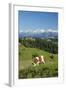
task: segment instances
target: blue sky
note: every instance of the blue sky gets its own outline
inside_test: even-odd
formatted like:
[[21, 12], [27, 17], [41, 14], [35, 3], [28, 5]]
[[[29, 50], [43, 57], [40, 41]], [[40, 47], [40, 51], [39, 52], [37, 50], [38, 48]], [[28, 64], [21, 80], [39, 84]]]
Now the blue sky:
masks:
[[18, 22], [19, 32], [43, 32], [50, 31], [57, 32], [58, 30], [58, 13], [54, 12], [56, 13], [52, 12], [42, 12], [28, 11], [18, 11]]

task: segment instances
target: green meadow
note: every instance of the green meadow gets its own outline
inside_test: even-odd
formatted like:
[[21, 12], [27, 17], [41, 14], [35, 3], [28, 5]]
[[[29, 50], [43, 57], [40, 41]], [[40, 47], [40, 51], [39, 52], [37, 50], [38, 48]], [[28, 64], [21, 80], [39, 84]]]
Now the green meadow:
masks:
[[[53, 77], [57, 77], [58, 75], [58, 54], [56, 53], [57, 54], [53, 54], [47, 51], [43, 50], [42, 50], [38, 48], [27, 47], [22, 44], [20, 44], [19, 47], [19, 79], [32, 78], [40, 78]], [[34, 67], [32, 63], [33, 63], [32, 55], [35, 53], [37, 53], [39, 55], [43, 55], [45, 60], [45, 64], [41, 64], [37, 66]], [[53, 58], [51, 58], [51, 55], [53, 55]]]

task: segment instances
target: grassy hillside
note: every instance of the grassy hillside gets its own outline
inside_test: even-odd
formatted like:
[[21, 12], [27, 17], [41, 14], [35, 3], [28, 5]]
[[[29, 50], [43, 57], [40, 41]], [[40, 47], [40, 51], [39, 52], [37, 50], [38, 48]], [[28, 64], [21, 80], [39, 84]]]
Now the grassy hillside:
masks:
[[[57, 54], [53, 54], [53, 58], [50, 57], [51, 53], [49, 53], [45, 51], [35, 48], [28, 48], [22, 45], [19, 45], [19, 78], [30, 78], [35, 77], [33, 78], [37, 77], [41, 77], [39, 78], [43, 77], [47, 77], [51, 76], [49, 77], [53, 76], [57, 76], [58, 74], [58, 55]], [[32, 56], [34, 53], [38, 53], [39, 55], [43, 55], [45, 59], [45, 62], [47, 63], [37, 66], [38, 67], [33, 67], [32, 63], [33, 61], [32, 60]], [[40, 76], [39, 74], [40, 72]]]

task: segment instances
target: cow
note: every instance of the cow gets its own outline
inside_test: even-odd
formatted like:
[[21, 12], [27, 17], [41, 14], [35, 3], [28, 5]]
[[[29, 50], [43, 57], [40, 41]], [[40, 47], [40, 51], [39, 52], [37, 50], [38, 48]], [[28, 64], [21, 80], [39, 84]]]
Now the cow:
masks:
[[43, 56], [42, 54], [39, 58], [40, 65], [41, 63], [45, 63], [45, 61]]
[[38, 64], [39, 62], [39, 57], [35, 57], [33, 60], [35, 64]]
[[33, 60], [34, 64], [33, 62], [34, 66], [41, 64], [42, 63], [46, 64], [45, 63], [45, 61], [43, 55], [42, 55], [38, 57], [34, 57]]

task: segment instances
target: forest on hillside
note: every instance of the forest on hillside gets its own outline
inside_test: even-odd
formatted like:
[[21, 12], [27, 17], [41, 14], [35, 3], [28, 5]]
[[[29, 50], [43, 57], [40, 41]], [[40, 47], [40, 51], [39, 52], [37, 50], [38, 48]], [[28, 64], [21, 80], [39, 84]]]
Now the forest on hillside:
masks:
[[19, 43], [20, 43], [26, 47], [36, 48], [40, 48], [39, 49], [47, 51], [54, 54], [58, 53], [58, 39], [56, 38], [45, 39], [37, 38], [19, 38]]

